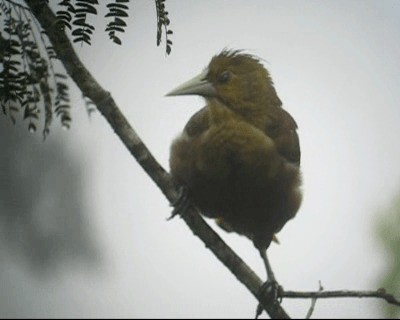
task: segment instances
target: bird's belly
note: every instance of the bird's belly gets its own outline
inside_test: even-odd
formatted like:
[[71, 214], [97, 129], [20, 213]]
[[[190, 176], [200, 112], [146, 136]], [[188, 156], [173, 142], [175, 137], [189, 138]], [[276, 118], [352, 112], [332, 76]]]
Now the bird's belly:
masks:
[[244, 123], [234, 122], [211, 128], [201, 136], [191, 141], [183, 139], [175, 142], [173, 155], [178, 156], [178, 150], [181, 154], [179, 161], [175, 160], [179, 165], [171, 168], [172, 174], [188, 186], [192, 198], [196, 204], [206, 216], [214, 218], [222, 218], [234, 231], [252, 238], [258, 233], [269, 235], [280, 229], [287, 220], [292, 217], [297, 209], [291, 209], [288, 203], [294, 190], [299, 185], [294, 182], [299, 172], [288, 169], [283, 159], [276, 150], [273, 140], [257, 129]]

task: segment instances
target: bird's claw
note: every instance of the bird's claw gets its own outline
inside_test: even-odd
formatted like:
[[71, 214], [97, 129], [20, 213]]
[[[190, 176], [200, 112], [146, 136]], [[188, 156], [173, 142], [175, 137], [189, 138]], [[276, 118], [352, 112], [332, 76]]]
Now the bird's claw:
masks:
[[[268, 300], [269, 301], [273, 302], [274, 306], [275, 305], [281, 304], [283, 296], [283, 287], [279, 285], [277, 281], [273, 280], [267, 280], [260, 288], [259, 292], [259, 296], [263, 297], [266, 296]], [[256, 319], [260, 316], [264, 309], [264, 307], [260, 304], [258, 304], [256, 312]]]
[[185, 186], [181, 186], [180, 188], [179, 186], [178, 196], [175, 201], [171, 202], [170, 206], [174, 207], [174, 208], [171, 214], [167, 219], [167, 221], [173, 219], [176, 215], [180, 214], [181, 215], [185, 213], [188, 208], [190, 204], [187, 188]]

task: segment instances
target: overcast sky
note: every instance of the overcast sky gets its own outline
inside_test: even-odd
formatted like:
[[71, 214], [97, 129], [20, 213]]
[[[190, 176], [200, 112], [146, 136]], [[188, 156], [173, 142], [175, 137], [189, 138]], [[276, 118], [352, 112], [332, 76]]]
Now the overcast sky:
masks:
[[[269, 256], [278, 281], [287, 290], [317, 290], [319, 279], [326, 290], [345, 289], [377, 289], [379, 278], [386, 266], [385, 254], [377, 241], [374, 224], [395, 195], [400, 191], [400, 159], [399, 136], [400, 110], [400, 1], [390, 1], [237, 1], [166, 1], [173, 32], [172, 54], [166, 57], [164, 47], [156, 48], [156, 19], [154, 2], [131, 1], [131, 15], [121, 48], [109, 42], [102, 23], [91, 47], [77, 45], [76, 50], [94, 76], [113, 97], [132, 125], [162, 165], [168, 169], [169, 146], [191, 115], [205, 104], [199, 97], [164, 97], [165, 93], [200, 72], [214, 55], [224, 48], [244, 49], [264, 59], [285, 109], [291, 113], [298, 123], [301, 144], [304, 200], [296, 218], [287, 224], [279, 235], [280, 245], [270, 245]], [[104, 263], [97, 269], [65, 269], [50, 278], [35, 279], [24, 269], [10, 267], [5, 280], [14, 284], [8, 295], [13, 306], [8, 314], [20, 316], [199, 317], [253, 317], [256, 305], [254, 298], [191, 232], [179, 218], [166, 222], [171, 210], [163, 195], [130, 155], [99, 113], [89, 120], [77, 92], [73, 98], [74, 107], [72, 128], [68, 133], [53, 126], [54, 137], [61, 137], [85, 164], [85, 182], [88, 211], [92, 220], [92, 230], [103, 249]], [[334, 299], [317, 302], [314, 317], [376, 317], [380, 315], [377, 302], [365, 299]], [[265, 277], [263, 264], [251, 242], [243, 237], [221, 231], [209, 222], [227, 242], [261, 277]], [[311, 301], [284, 301], [283, 305], [292, 317], [304, 317]], [[31, 305], [28, 313], [18, 306]]]

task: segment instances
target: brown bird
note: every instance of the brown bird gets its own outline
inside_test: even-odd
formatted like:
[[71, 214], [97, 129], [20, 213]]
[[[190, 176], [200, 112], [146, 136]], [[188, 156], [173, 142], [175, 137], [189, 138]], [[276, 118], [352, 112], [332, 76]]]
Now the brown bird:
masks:
[[255, 56], [238, 51], [225, 50], [213, 57], [207, 68], [199, 75], [166, 94], [170, 96], [183, 95], [199, 95], [205, 98], [207, 105], [192, 116], [181, 135], [176, 138], [171, 146], [170, 163], [171, 174], [178, 183], [186, 186], [190, 198], [205, 216], [216, 219], [217, 223], [225, 230], [243, 235], [251, 239], [263, 258], [266, 265], [269, 280], [274, 281], [274, 276], [268, 262], [266, 251], [275, 235], [298, 211], [302, 197], [300, 189], [300, 149], [296, 122], [288, 112], [284, 110], [275, 90], [269, 73]]

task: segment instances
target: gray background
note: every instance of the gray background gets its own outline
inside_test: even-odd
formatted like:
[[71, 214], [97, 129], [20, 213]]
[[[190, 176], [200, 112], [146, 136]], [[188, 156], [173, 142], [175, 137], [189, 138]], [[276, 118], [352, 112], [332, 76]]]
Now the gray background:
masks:
[[[174, 33], [172, 55], [166, 56], [163, 48], [156, 48], [156, 15], [153, 1], [135, 1], [131, 3], [131, 14], [122, 47], [113, 45], [101, 31], [106, 27], [93, 19], [99, 30], [90, 47], [75, 45], [76, 50], [93, 75], [112, 95], [123, 112], [149, 148], [164, 167], [168, 168], [169, 145], [191, 115], [205, 104], [199, 97], [164, 98], [165, 93], [200, 72], [214, 55], [225, 47], [243, 49], [265, 59], [264, 64], [270, 71], [284, 106], [297, 121], [301, 140], [304, 200], [297, 217], [286, 225], [279, 235], [281, 245], [272, 245], [268, 252], [277, 277], [286, 290], [316, 290], [320, 279], [325, 289], [376, 289], [387, 264], [384, 252], [376, 239], [375, 222], [400, 188], [400, 150], [399, 146], [400, 100], [400, 1], [170, 1], [166, 4]], [[68, 133], [54, 126], [48, 141], [57, 140], [84, 163], [82, 174], [86, 215], [90, 222], [90, 230], [101, 252], [101, 262], [84, 267], [65, 263], [55, 272], [41, 277], [17, 263], [12, 254], [3, 254], [1, 263], [0, 316], [67, 317], [253, 317], [256, 305], [254, 298], [199, 241], [179, 218], [166, 222], [171, 209], [159, 190], [133, 159], [102, 117], [97, 113], [89, 120], [82, 104], [79, 91], [73, 93], [73, 127]], [[333, 299], [317, 301], [314, 317], [379, 317], [379, 304], [375, 300]], [[214, 228], [261, 277], [265, 277], [262, 261], [249, 240]], [[293, 317], [304, 317], [309, 307], [308, 300], [293, 301], [284, 300], [283, 305]]]

